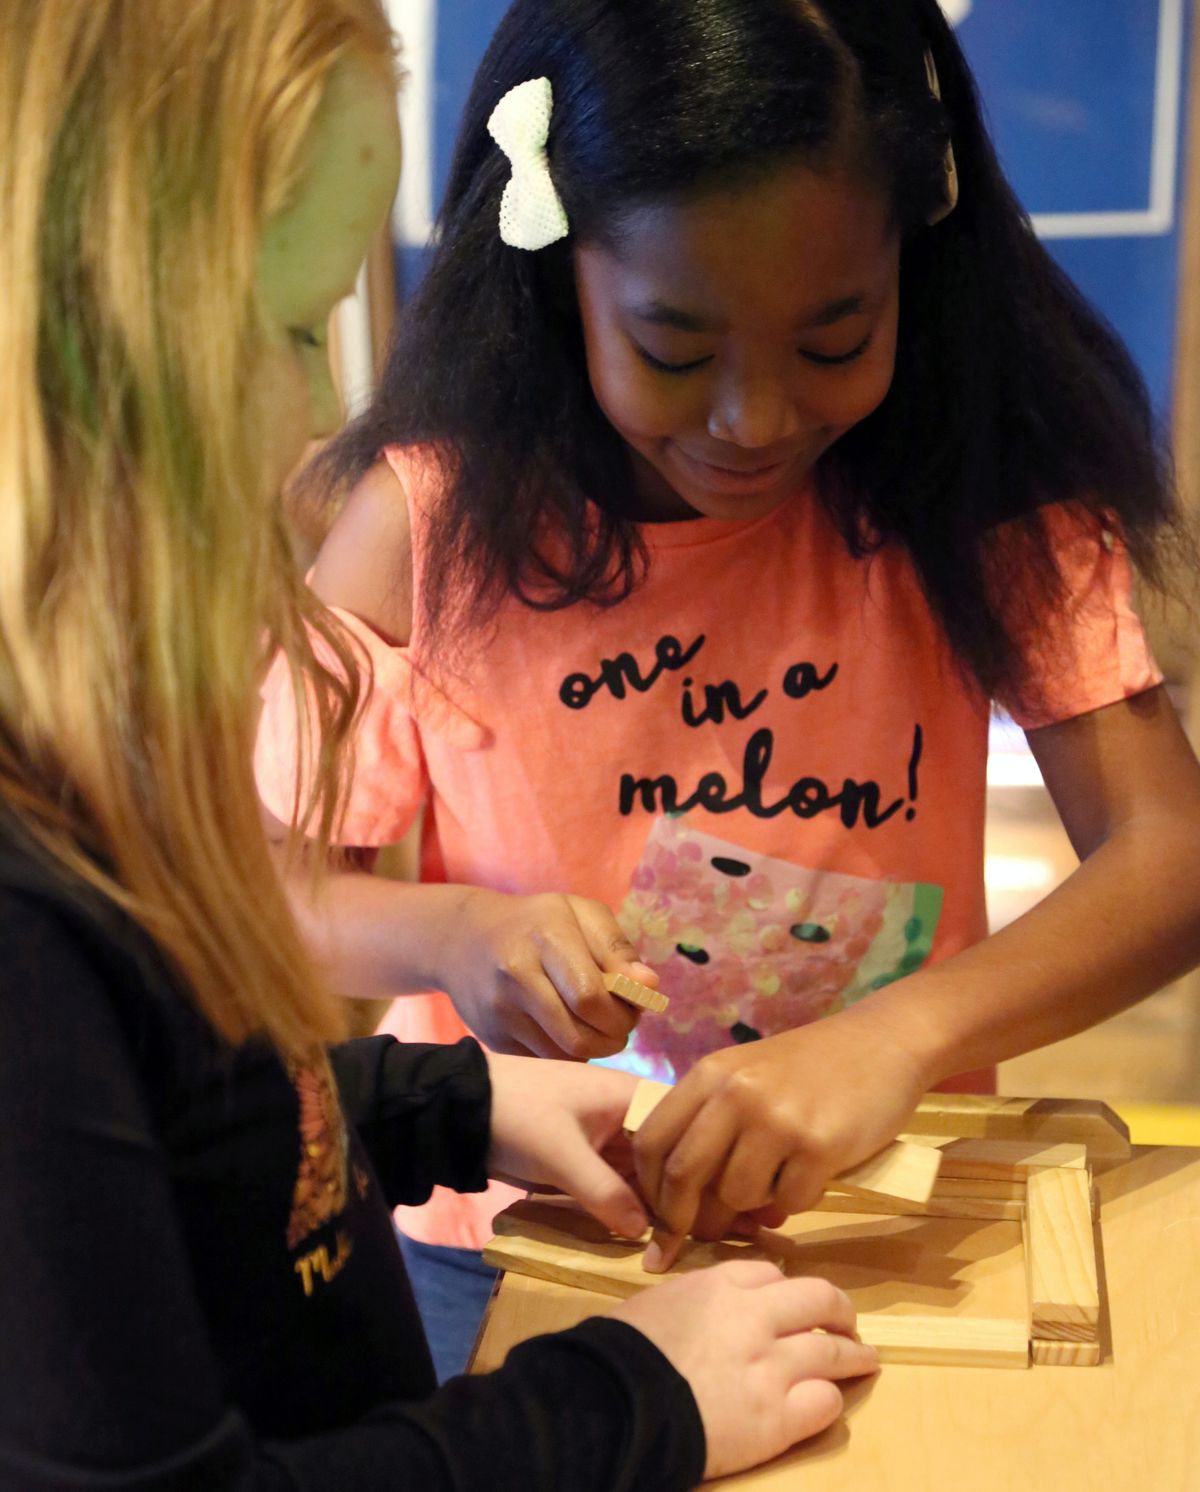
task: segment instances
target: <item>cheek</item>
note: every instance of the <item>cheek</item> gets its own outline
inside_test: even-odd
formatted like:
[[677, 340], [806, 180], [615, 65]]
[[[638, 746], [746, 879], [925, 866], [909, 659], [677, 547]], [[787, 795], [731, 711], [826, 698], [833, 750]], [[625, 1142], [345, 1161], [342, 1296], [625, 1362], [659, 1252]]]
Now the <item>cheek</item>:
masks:
[[894, 321], [886, 331], [881, 331], [860, 363], [847, 370], [844, 378], [825, 380], [814, 393], [809, 406], [811, 415], [823, 424], [843, 432], [865, 419], [877, 409], [888, 393], [894, 376], [896, 343], [896, 329]]
[[611, 424], [627, 439], [651, 439], [667, 437], [694, 424], [697, 418], [695, 385], [681, 379], [678, 384], [646, 367], [617, 327], [587, 326], [585, 321], [585, 337], [589, 377], [594, 397]]
[[267, 415], [262, 424], [266, 468], [274, 488], [281, 486], [303, 457], [312, 432], [313, 417], [309, 383], [304, 370], [290, 348], [279, 347], [270, 353], [258, 385], [263, 391]]

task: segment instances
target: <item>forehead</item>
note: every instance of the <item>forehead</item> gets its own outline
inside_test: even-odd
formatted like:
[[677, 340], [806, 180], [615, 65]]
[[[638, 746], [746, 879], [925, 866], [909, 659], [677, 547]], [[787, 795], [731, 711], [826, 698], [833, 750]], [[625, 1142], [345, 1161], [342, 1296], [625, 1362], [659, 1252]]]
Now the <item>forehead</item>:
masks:
[[878, 295], [890, 286], [897, 267], [899, 243], [886, 193], [847, 172], [786, 165], [763, 179], [685, 200], [641, 206], [620, 218], [611, 247], [583, 246], [580, 251], [581, 268], [591, 288], [632, 310], [656, 303], [719, 323], [763, 318], [801, 324], [834, 302]]
[[303, 171], [289, 205], [265, 227], [259, 255], [259, 279], [269, 308], [281, 323], [303, 325], [326, 315], [334, 302], [349, 292], [372, 238], [394, 196], [400, 165], [400, 143], [394, 87], [384, 66], [353, 54], [340, 62], [331, 74], [308, 141]]

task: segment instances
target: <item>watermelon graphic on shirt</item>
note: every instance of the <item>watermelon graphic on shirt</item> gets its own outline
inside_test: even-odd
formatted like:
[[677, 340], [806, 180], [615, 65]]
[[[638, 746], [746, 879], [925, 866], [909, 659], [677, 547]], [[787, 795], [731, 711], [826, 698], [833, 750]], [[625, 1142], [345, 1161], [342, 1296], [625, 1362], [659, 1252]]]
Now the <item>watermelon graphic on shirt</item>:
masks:
[[791, 1029], [839, 1010], [922, 966], [929, 954], [942, 903], [942, 888], [924, 884], [899, 884], [813, 869], [751, 851], [691, 828], [684, 816], [657, 819], [619, 915], [620, 924], [643, 960], [656, 970], [672, 1005], [667, 1013], [643, 1019], [616, 1065], [668, 1082], [679, 1080], [699, 1058], [713, 1050]]

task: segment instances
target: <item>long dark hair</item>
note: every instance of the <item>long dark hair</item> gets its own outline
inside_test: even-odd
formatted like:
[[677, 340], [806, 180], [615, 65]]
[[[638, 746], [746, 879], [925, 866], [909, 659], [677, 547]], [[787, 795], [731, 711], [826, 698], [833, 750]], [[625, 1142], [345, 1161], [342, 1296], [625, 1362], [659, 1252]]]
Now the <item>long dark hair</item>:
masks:
[[[929, 601], [962, 663], [992, 692], [1021, 688], [1025, 642], [1052, 623], [1064, 590], [1039, 508], [1050, 501], [1076, 499], [1081, 513], [1120, 530], [1142, 572], [1159, 580], [1160, 537], [1175, 513], [1172, 486], [1143, 383], [1126, 349], [1043, 250], [1004, 178], [987, 135], [972, 76], [936, 0], [515, 0], [501, 23], [476, 77], [462, 125], [431, 264], [405, 314], [374, 406], [332, 447], [324, 472], [343, 485], [358, 479], [386, 444], [427, 444], [445, 461], [445, 497], [424, 591], [424, 620], [444, 637], [485, 620], [506, 593], [542, 608], [621, 601], [640, 580], [645, 558], [632, 515], [630, 455], [599, 410], [589, 387], [572, 273], [572, 242], [605, 241], [634, 204], [709, 191], [792, 161], [824, 165], [847, 143], [890, 193], [902, 239], [900, 329], [894, 382], [884, 402], [821, 459], [819, 493], [854, 553], [895, 542], [909, 550]], [[535, 255], [505, 247], [498, 234], [499, 203], [510, 169], [485, 128], [494, 106], [515, 85], [545, 75], [555, 87], [549, 162], [572, 228], [572, 239]], [[926, 226], [944, 190], [944, 154], [952, 140], [961, 198], [945, 222]], [[927, 86], [926, 52], [940, 75], [941, 104]]]

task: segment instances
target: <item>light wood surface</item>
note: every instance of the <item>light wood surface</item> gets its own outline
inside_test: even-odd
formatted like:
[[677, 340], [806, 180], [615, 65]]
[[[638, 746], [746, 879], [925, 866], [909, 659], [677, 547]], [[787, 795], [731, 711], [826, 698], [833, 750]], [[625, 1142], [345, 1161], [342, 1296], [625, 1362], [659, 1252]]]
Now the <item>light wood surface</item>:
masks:
[[[740, 1492], [1093, 1492], [1196, 1492], [1200, 1484], [1200, 1393], [1195, 1389], [1200, 1352], [1200, 1150], [1143, 1150], [1097, 1179], [1102, 1203], [1098, 1268], [1107, 1305], [1101, 1322], [1101, 1365], [1091, 1368], [1041, 1366], [1024, 1373], [978, 1368], [888, 1367], [874, 1383], [849, 1390], [846, 1416], [832, 1429], [768, 1467], [721, 1483]], [[477, 1370], [496, 1367], [516, 1342], [614, 1309], [616, 1301], [585, 1291], [509, 1275], [498, 1292], [479, 1350]], [[1008, 1224], [1012, 1259], [1024, 1259], [1017, 1226]], [[908, 1218], [892, 1220], [907, 1227], [955, 1226]]]

